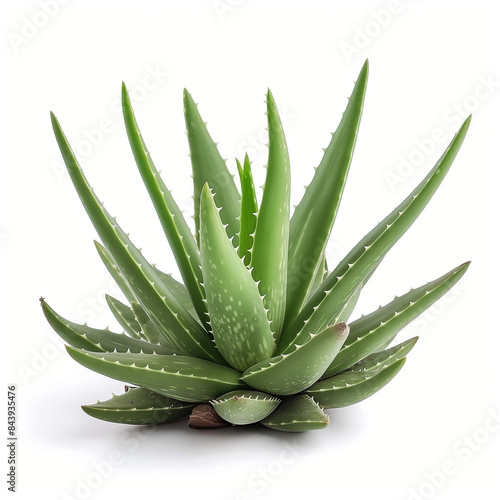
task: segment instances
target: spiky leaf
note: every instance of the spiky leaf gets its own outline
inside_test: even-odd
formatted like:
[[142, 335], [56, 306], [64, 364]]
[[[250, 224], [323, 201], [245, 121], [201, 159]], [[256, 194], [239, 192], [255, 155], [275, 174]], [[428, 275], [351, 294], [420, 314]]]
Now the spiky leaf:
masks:
[[363, 108], [368, 75], [368, 61], [366, 61], [359, 75], [348, 103], [347, 107], [315, 174], [302, 199], [296, 208], [290, 223], [289, 258], [285, 329], [290, 325], [300, 310], [312, 286], [334, 223], [347, 177], [356, 140]]
[[258, 287], [226, 235], [216, 206], [208, 185], [202, 190], [200, 245], [205, 287], [212, 330], [218, 349], [231, 366], [241, 371], [263, 359], [269, 358], [273, 353], [275, 346], [268, 319]]
[[201, 284], [202, 278], [198, 248], [196, 243], [181, 211], [164, 183], [151, 158], [138, 127], [125, 84], [122, 84], [122, 105], [125, 124], [130, 144], [139, 170], [153, 203], [175, 259], [190, 297], [198, 316], [204, 325], [208, 325], [208, 317], [203, 288]]
[[189, 357], [173, 355], [138, 354], [122, 353], [96, 353], [67, 347], [68, 352], [77, 362], [90, 369], [109, 377], [146, 388], [163, 395], [186, 402], [202, 402], [211, 400], [224, 393], [246, 387], [239, 379], [240, 373], [231, 368], [208, 361]]
[[251, 256], [250, 251], [253, 245], [253, 239], [256, 226], [258, 208], [257, 203], [254, 184], [248, 155], [245, 156], [243, 168], [237, 159], [237, 163], [241, 186], [241, 206], [240, 225], [238, 255], [243, 259], [246, 266], [250, 266]]
[[132, 337], [138, 339], [142, 339], [141, 331], [141, 327], [136, 318], [132, 309], [128, 306], [117, 299], [106, 294], [106, 300], [109, 307], [115, 318], [128, 334]]
[[116, 263], [108, 250], [101, 244], [97, 241], [94, 240], [94, 243], [100, 257], [104, 264], [106, 268], [125, 296], [129, 302], [136, 301], [137, 299], [130, 285], [126, 279], [120, 271]]
[[234, 425], [245, 425], [255, 423], [260, 421], [271, 413], [277, 408], [281, 401], [280, 399], [265, 393], [257, 391], [246, 391], [241, 390], [230, 392], [219, 397], [211, 402], [218, 415], [226, 421]]
[[286, 301], [286, 287], [288, 251], [290, 201], [290, 164], [287, 145], [276, 105], [271, 92], [267, 92], [267, 109], [269, 136], [269, 155], [266, 178], [261, 205], [259, 209], [251, 258], [252, 275], [259, 284], [259, 290], [264, 297], [264, 304], [269, 310], [268, 316], [271, 321], [271, 329], [277, 341], [281, 332], [285, 313]]
[[90, 187], [69, 145], [55, 116], [51, 114], [52, 122], [57, 141], [72, 181], [89, 216], [101, 238], [127, 282], [134, 285], [134, 293], [144, 310], [175, 350], [180, 354], [193, 356], [218, 362], [224, 362], [207, 332], [200, 325], [180, 304], [160, 279], [156, 271], [133, 244], [128, 236], [109, 214]]
[[75, 347], [97, 352], [109, 352], [113, 351], [122, 352], [144, 353], [151, 354], [172, 354], [172, 350], [163, 346], [132, 338], [124, 334], [113, 333], [107, 329], [103, 330], [92, 328], [86, 325], [77, 324], [66, 319], [57, 314], [44, 300], [41, 300], [42, 309], [48, 322], [60, 337], [71, 345]]
[[222, 207], [221, 212], [221, 219], [227, 226], [226, 231], [230, 239], [235, 235], [234, 246], [238, 246], [238, 239], [240, 207], [240, 195], [235, 185], [234, 180], [209, 133], [190, 94], [184, 88], [184, 111], [193, 173], [196, 234], [199, 242], [199, 235], [200, 223], [199, 214], [201, 193], [204, 186], [207, 182], [214, 192], [215, 201], [218, 207]]
[[428, 203], [440, 185], [452, 164], [464, 139], [470, 123], [470, 116], [462, 126], [444, 153], [430, 172], [410, 195], [380, 223], [356, 245], [322, 284], [312, 296], [289, 328], [285, 331], [286, 337], [281, 340], [283, 347], [296, 343], [307, 337], [309, 331], [317, 331], [336, 321], [346, 301], [354, 291], [367, 277], [380, 262], [385, 255], [414, 222]]
[[150, 319], [140, 304], [136, 302], [131, 302], [131, 308], [138, 323], [140, 327], [141, 336], [147, 340], [152, 343], [165, 345], [171, 348], [168, 342], [156, 327]]
[[326, 256], [324, 252], [319, 265], [319, 266], [315, 274], [311, 288], [309, 292], [308, 299], [311, 295], [326, 278], [328, 275], [328, 269]]
[[82, 406], [83, 411], [91, 416], [108, 422], [137, 425], [154, 425], [168, 423], [172, 422], [189, 415], [192, 409], [195, 405], [191, 403], [182, 402], [156, 393], [144, 388], [131, 388], [126, 393], [116, 396], [115, 394], [111, 399], [91, 405], [86, 405]]
[[412, 350], [418, 340], [418, 337], [414, 337], [391, 348], [378, 352], [373, 353], [358, 362], [349, 368], [346, 372], [351, 371], [360, 372], [377, 371], [394, 363], [406, 357], [408, 353]]
[[326, 408], [339, 408], [349, 406], [357, 403], [369, 397], [385, 386], [400, 370], [404, 364], [406, 358], [403, 358], [388, 366], [377, 369], [366, 371], [346, 371], [332, 377], [319, 381], [308, 389], [306, 393], [314, 398], [318, 403]]
[[364, 316], [350, 324], [350, 333], [344, 345], [335, 359], [325, 373], [324, 377], [332, 376], [346, 369], [370, 354], [379, 350], [392, 341], [399, 331], [450, 290], [468, 269], [469, 263], [465, 263], [439, 278], [396, 298], [388, 304], [368, 315]]
[[185, 309], [193, 318], [198, 319], [197, 314], [186, 286], [178, 281], [170, 274], [165, 273], [161, 271], [155, 267], [159, 277], [162, 281]]
[[271, 429], [288, 432], [298, 432], [323, 429], [328, 426], [330, 419], [329, 415], [325, 413], [321, 407], [316, 403], [312, 397], [305, 395], [298, 395], [285, 398], [278, 408], [269, 416], [260, 422]]
[[310, 334], [310, 338], [303, 344], [295, 346], [295, 350], [288, 354], [283, 354], [263, 361], [249, 368], [242, 376], [242, 380], [250, 386], [268, 393], [278, 395], [288, 395], [295, 394], [305, 389], [319, 379], [338, 353], [348, 334], [349, 328], [344, 322], [329, 327], [317, 334]]

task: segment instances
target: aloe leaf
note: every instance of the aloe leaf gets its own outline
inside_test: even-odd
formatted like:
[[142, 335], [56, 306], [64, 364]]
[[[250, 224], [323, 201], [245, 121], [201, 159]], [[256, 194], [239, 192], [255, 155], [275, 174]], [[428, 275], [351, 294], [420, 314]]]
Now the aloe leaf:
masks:
[[199, 217], [201, 193], [205, 183], [208, 183], [214, 194], [215, 201], [218, 207], [222, 207], [220, 216], [224, 224], [227, 224], [226, 231], [229, 238], [235, 237], [233, 241], [234, 247], [238, 246], [239, 219], [240, 213], [240, 195], [235, 185], [234, 180], [209, 133], [190, 94], [184, 88], [184, 111], [193, 172], [196, 236], [199, 242], [200, 221]]
[[267, 92], [267, 110], [269, 134], [269, 155], [266, 178], [261, 204], [257, 217], [257, 222], [251, 256], [252, 275], [259, 284], [259, 289], [264, 298], [264, 304], [269, 311], [268, 316], [271, 321], [271, 329], [276, 339], [279, 338], [284, 319], [286, 303], [286, 287], [288, 252], [288, 245], [290, 210], [290, 164], [287, 145], [276, 105], [271, 92]]
[[315, 174], [302, 199], [296, 208], [290, 223], [290, 233], [288, 263], [288, 283], [286, 303], [287, 307], [284, 330], [288, 327], [299, 312], [310, 290], [334, 223], [346, 181], [356, 140], [363, 108], [368, 75], [368, 61], [366, 61], [359, 75], [348, 103], [347, 107]]
[[326, 256], [324, 252], [318, 268], [316, 271], [312, 284], [311, 288], [308, 294], [308, 299], [312, 294], [324, 280], [328, 275], [328, 269], [327, 265]]
[[325, 373], [325, 377], [341, 372], [372, 353], [380, 350], [394, 339], [398, 332], [451, 289], [457, 281], [461, 278], [468, 268], [470, 262], [461, 265], [437, 279], [396, 298], [388, 304], [369, 314], [358, 319], [350, 324], [350, 333], [344, 345], [335, 359]]
[[151, 343], [163, 345], [173, 350], [168, 342], [151, 320], [142, 307], [138, 302], [133, 301], [131, 304], [131, 308], [136, 320], [140, 327], [140, 333], [143, 338], [147, 339]]
[[241, 374], [231, 368], [208, 361], [190, 357], [171, 355], [117, 353], [98, 353], [66, 347], [72, 358], [84, 366], [92, 370], [115, 379], [146, 388], [163, 395], [186, 402], [202, 402], [211, 400], [224, 393], [246, 387], [239, 379]]
[[349, 368], [346, 372], [370, 372], [379, 371], [386, 367], [391, 365], [400, 360], [406, 357], [408, 353], [412, 350], [418, 340], [418, 337], [414, 337], [388, 349], [379, 352], [373, 353], [364, 358]]
[[135, 295], [130, 286], [128, 282], [120, 271], [116, 263], [108, 250], [102, 245], [98, 242], [94, 240], [95, 245], [99, 255], [108, 271], [123, 293], [129, 302], [137, 300]]
[[349, 329], [345, 322], [329, 327], [317, 334], [311, 334], [309, 339], [303, 345], [296, 345], [293, 352], [277, 356], [263, 361], [251, 367], [243, 373], [241, 379], [250, 386], [267, 393], [281, 396], [295, 394], [307, 388], [319, 379], [338, 353], [348, 335]]
[[232, 391], [219, 397], [211, 402], [218, 415], [226, 421], [234, 425], [246, 425], [258, 422], [272, 413], [277, 408], [281, 401], [280, 399], [265, 393], [257, 391], [249, 391], [240, 390], [236, 391]]
[[385, 386], [391, 380], [395, 377], [405, 363], [406, 358], [403, 358], [388, 366], [377, 370], [359, 371], [346, 371], [332, 377], [317, 382], [305, 392], [312, 397], [322, 406], [326, 408], [339, 408], [349, 406], [357, 403], [369, 397]]
[[470, 123], [470, 116], [462, 126], [432, 170], [406, 199], [356, 245], [311, 297], [291, 326], [286, 330], [286, 339], [282, 339], [283, 346], [299, 342], [302, 338], [306, 338], [309, 331], [318, 331], [326, 325], [335, 322], [347, 299], [361, 283], [363, 283], [389, 250], [407, 230], [417, 218], [435, 193], [451, 166], [463, 142]]
[[[185, 285], [176, 280], [169, 274], [163, 272], [154, 265], [152, 265], [156, 272], [159, 278], [172, 294], [193, 318], [199, 320]], [[109, 272], [129, 302], [138, 301], [130, 285], [120, 271], [108, 250], [98, 242], [94, 241], [99, 254]]]
[[246, 266], [250, 266], [251, 256], [250, 250], [253, 245], [253, 238], [256, 226], [258, 208], [253, 179], [251, 171], [250, 161], [247, 154], [245, 156], [243, 168], [237, 159], [236, 159], [241, 185], [241, 206], [240, 225], [238, 255], [243, 259]]
[[201, 218], [200, 245], [205, 287], [212, 332], [219, 351], [231, 366], [241, 371], [258, 362], [271, 356], [275, 347], [270, 325], [258, 287], [251, 274], [242, 261], [227, 236], [209, 187], [205, 184], [201, 197]]
[[130, 336], [137, 339], [141, 339], [141, 327], [136, 318], [131, 308], [112, 296], [106, 295], [106, 301], [111, 311], [119, 323]]
[[198, 316], [204, 325], [208, 325], [208, 317], [203, 288], [201, 284], [202, 278], [198, 248], [195, 240], [179, 208], [165, 185], [150, 156], [138, 127], [125, 84], [122, 84], [122, 102], [123, 114], [128, 137], [138, 168], [153, 203], [162, 226], [190, 297]]
[[134, 284], [134, 293], [149, 317], [173, 347], [178, 354], [189, 355], [218, 362], [224, 362], [206, 331], [196, 321], [179, 303], [163, 283], [155, 270], [147, 261], [133, 244], [125, 232], [120, 228], [115, 219], [111, 217], [94, 193], [87, 181], [61, 129], [56, 117], [52, 114], [52, 122], [57, 141], [72, 181], [89, 216], [101, 238], [127, 282]]
[[297, 395], [295, 396], [287, 397], [271, 415], [261, 421], [262, 424], [272, 429], [288, 432], [298, 432], [323, 429], [329, 425], [330, 418], [316, 402], [309, 395]]
[[182, 283], [173, 278], [171, 274], [165, 273], [153, 266], [156, 270], [160, 278], [170, 291], [174, 295], [178, 301], [186, 310], [194, 318], [198, 320], [198, 316], [197, 314], [186, 286]]
[[160, 345], [132, 338], [124, 334], [113, 333], [107, 329], [102, 330], [93, 328], [86, 325], [81, 325], [70, 321], [57, 314], [43, 299], [41, 303], [43, 311], [47, 320], [51, 326], [61, 338], [74, 347], [96, 352], [125, 352], [155, 354], [172, 354], [172, 350]]
[[137, 425], [154, 425], [168, 423], [172, 422], [189, 415], [195, 404], [183, 402], [161, 395], [144, 388], [131, 388], [126, 393], [116, 396], [115, 394], [111, 399], [91, 405], [86, 405], [82, 406], [83, 411], [91, 416], [108, 422]]

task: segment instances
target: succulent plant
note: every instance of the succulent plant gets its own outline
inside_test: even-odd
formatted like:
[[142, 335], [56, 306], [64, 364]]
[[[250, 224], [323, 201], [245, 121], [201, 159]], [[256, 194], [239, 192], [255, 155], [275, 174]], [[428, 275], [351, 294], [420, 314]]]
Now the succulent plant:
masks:
[[107, 421], [132, 424], [163, 424], [191, 415], [191, 427], [206, 427], [260, 423], [280, 431], [300, 431], [323, 428], [330, 422], [325, 409], [338, 408], [358, 403], [381, 389], [400, 371], [417, 337], [390, 347], [398, 332], [450, 289], [464, 274], [470, 263], [462, 264], [434, 281], [414, 289], [369, 314], [347, 323], [363, 288], [389, 250], [417, 218], [444, 179], [467, 133], [469, 116], [434, 167], [408, 197], [360, 241], [330, 273], [325, 254], [351, 161], [363, 109], [369, 64], [364, 63], [346, 109], [306, 192], [290, 219], [290, 163], [284, 134], [273, 95], [267, 91], [269, 155], [262, 197], [258, 204], [248, 155], [237, 165], [241, 189], [237, 188], [189, 93], [184, 90], [184, 107], [194, 184], [195, 235], [154, 165], [137, 126], [126, 87], [122, 87], [123, 116], [132, 152], [178, 265], [183, 284], [148, 262], [91, 189], [53, 113], [52, 126], [70, 177], [103, 244], [96, 242], [98, 253], [129, 303], [107, 296], [107, 303], [125, 333], [114, 333], [71, 322], [58, 314], [41, 298], [43, 311], [52, 328], [67, 342], [70, 356], [87, 368], [134, 386], [123, 394], [82, 408], [87, 414]]

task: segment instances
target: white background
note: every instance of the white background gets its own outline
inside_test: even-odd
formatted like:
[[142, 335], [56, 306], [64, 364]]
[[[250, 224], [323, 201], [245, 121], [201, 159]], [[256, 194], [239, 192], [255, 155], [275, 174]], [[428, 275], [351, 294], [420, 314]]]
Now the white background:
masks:
[[[498, 376], [498, 203], [500, 110], [499, 2], [477, 1], [133, 1], [18, 2], [1, 2], [1, 221], [3, 401], [8, 383], [18, 384], [18, 498], [163, 498], [248, 499], [329, 497], [344, 499], [498, 499], [500, 407]], [[118, 328], [103, 306], [104, 293], [117, 294], [91, 242], [96, 235], [64, 171], [50, 125], [49, 110], [55, 111], [95, 190], [150, 260], [176, 273], [174, 263], [134, 163], [117, 106], [122, 79], [129, 85], [142, 132], [158, 167], [182, 208], [191, 213], [191, 178], [182, 107], [182, 88], [188, 87], [231, 169], [247, 148], [254, 159], [255, 178], [261, 183], [266, 162], [264, 96], [269, 86], [282, 114], [292, 162], [293, 202], [298, 202], [342, 113], [365, 58], [370, 58], [370, 73], [364, 113], [349, 180], [328, 253], [330, 267], [411, 191], [434, 163], [468, 112], [474, 112], [469, 134], [449, 176], [419, 220], [390, 253], [367, 287], [355, 315], [370, 311], [413, 286], [419, 286], [467, 260], [474, 261], [458, 287], [400, 334], [400, 339], [421, 335], [403, 370], [387, 388], [357, 406], [331, 412], [331, 426], [326, 430], [291, 436], [258, 428], [199, 432], [187, 429], [184, 422], [155, 429], [122, 427], [88, 418], [78, 406], [122, 392], [123, 384], [88, 371], [71, 360], [43, 318], [37, 299], [42, 294], [59, 313], [74, 321]], [[6, 447], [0, 457], [6, 471]]]

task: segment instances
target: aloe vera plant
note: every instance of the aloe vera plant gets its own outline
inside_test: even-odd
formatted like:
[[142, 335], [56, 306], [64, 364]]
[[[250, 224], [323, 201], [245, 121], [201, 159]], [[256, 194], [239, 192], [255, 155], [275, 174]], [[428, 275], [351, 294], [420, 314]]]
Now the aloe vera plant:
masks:
[[237, 163], [241, 189], [237, 188], [189, 93], [184, 91], [184, 107], [194, 184], [195, 231], [194, 235], [151, 159], [136, 122], [125, 85], [122, 89], [123, 114], [131, 149], [179, 268], [183, 283], [150, 264], [106, 209], [88, 183], [54, 115], [51, 123], [72, 182], [102, 242], [95, 242], [99, 255], [129, 303], [107, 296], [110, 309], [125, 333], [114, 333], [71, 322], [55, 312], [43, 298], [42, 309], [52, 328], [65, 340], [70, 356], [87, 368], [134, 386], [125, 393], [83, 408], [90, 416], [113, 422], [135, 424], [166, 423], [193, 414], [200, 405], [211, 410], [217, 421], [237, 425], [260, 423], [272, 429], [290, 432], [324, 428], [330, 421], [325, 409], [343, 407], [358, 403], [381, 389], [400, 371], [417, 338], [390, 347], [398, 332], [448, 291], [466, 273], [469, 263], [462, 264], [435, 280], [412, 290], [369, 314], [348, 322], [362, 289], [389, 250], [418, 217], [444, 179], [466, 135], [470, 120], [469, 116], [434, 167], [410, 195], [356, 245], [332, 271], [327, 270], [326, 249], [347, 178], [362, 113], [368, 74], [367, 61], [360, 72], [346, 109], [307, 190], [290, 219], [290, 161], [281, 121], [271, 92], [267, 93], [269, 152], [266, 177], [260, 204], [256, 196], [249, 158]]

